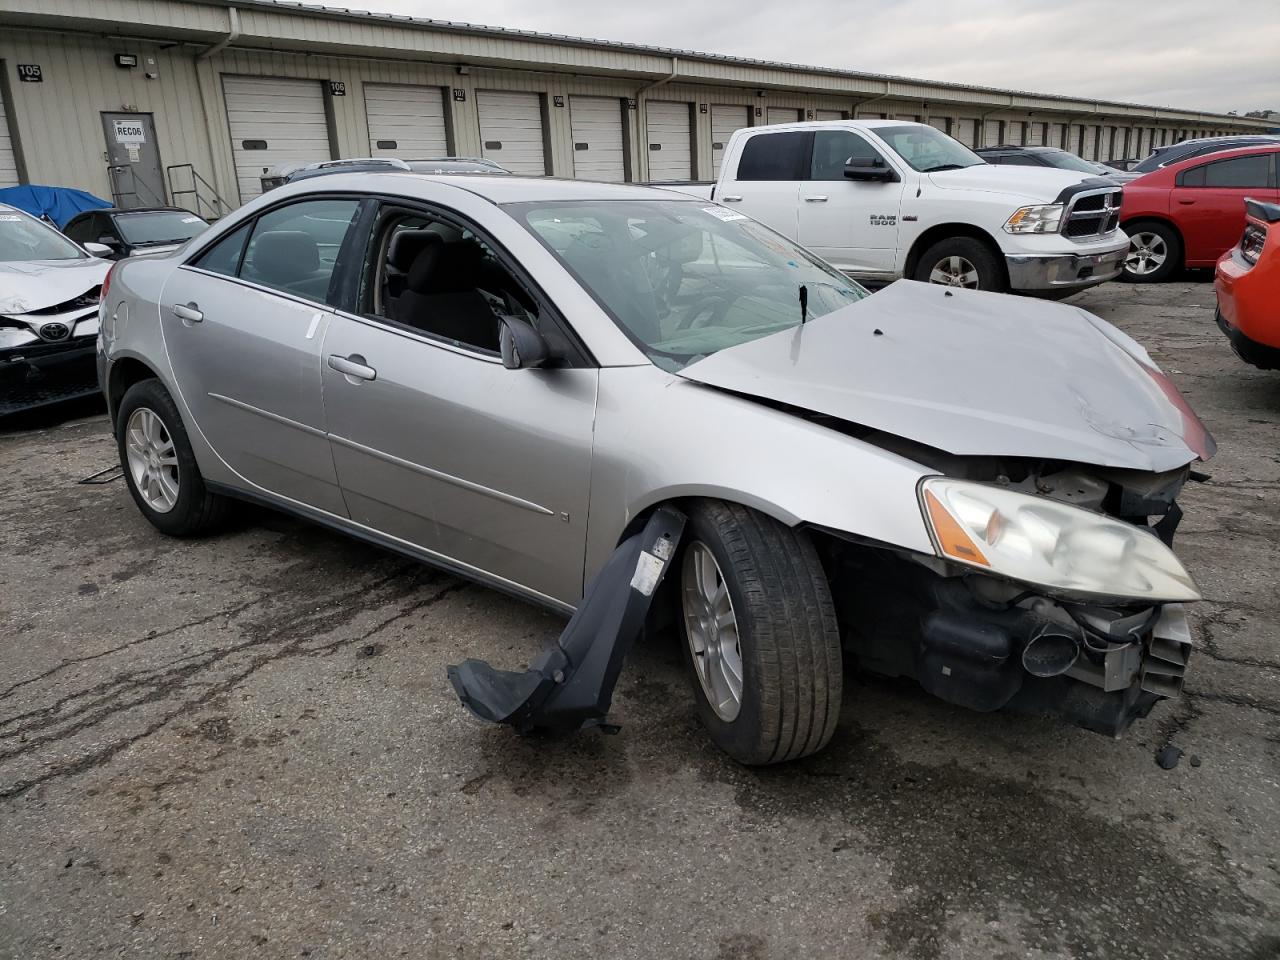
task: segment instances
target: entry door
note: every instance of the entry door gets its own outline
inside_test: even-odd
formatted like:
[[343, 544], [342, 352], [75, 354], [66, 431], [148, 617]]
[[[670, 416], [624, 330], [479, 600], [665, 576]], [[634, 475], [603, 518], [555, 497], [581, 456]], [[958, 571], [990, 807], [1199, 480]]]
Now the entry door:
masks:
[[302, 200], [264, 215], [252, 226], [241, 227], [169, 277], [161, 296], [159, 312], [167, 352], [183, 399], [200, 430], [222, 460], [249, 482], [274, 494], [339, 515], [346, 515], [329, 449], [321, 397], [320, 344], [331, 315], [325, 301], [341, 244], [358, 207], [356, 200]]
[[581, 179], [614, 182], [626, 181], [626, 172], [623, 127], [622, 101], [617, 98], [574, 96], [569, 98], [573, 154], [574, 177]]
[[498, 163], [513, 173], [532, 176], [546, 175], [546, 145], [541, 95], [534, 93], [491, 91], [477, 91], [476, 98], [483, 157]]
[[710, 106], [711, 115], [713, 175], [718, 178], [721, 169], [724, 153], [730, 138], [735, 131], [749, 126], [749, 108], [744, 106], [716, 104]]
[[689, 180], [693, 175], [692, 161], [690, 104], [685, 102], [648, 101], [645, 106], [649, 179], [656, 182]]
[[163, 206], [167, 204], [161, 160], [156, 139], [152, 115], [148, 113], [104, 113], [102, 117], [113, 200], [118, 207], [129, 208], [151, 206]]
[[338, 315], [328, 327], [323, 346], [325, 358], [355, 358], [372, 373], [370, 379], [349, 376], [326, 364], [323, 389], [333, 457], [352, 520], [413, 544], [450, 561], [567, 604], [576, 604], [582, 596], [592, 436], [598, 375], [597, 369], [507, 370], [497, 357], [444, 344], [383, 324]]
[[814, 135], [810, 179], [800, 184], [798, 210], [800, 243], [841, 269], [857, 275], [883, 274], [894, 270], [898, 243], [898, 222], [904, 186], [902, 182], [852, 181], [843, 176], [846, 162], [853, 158], [860, 166], [876, 159], [888, 163], [884, 156], [862, 136], [847, 129], [817, 130]]

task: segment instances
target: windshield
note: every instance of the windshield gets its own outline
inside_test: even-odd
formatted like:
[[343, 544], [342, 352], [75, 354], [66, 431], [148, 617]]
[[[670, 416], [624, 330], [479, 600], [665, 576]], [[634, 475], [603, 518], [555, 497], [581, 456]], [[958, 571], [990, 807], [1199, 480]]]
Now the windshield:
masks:
[[152, 211], [116, 215], [114, 222], [125, 242], [132, 246], [185, 242], [207, 228], [209, 224], [201, 218], [186, 211]]
[[913, 124], [900, 126], [874, 127], [871, 132], [883, 140], [917, 172], [930, 172], [962, 168], [985, 163], [983, 159], [958, 141], [936, 129], [925, 125]]
[[547, 246], [656, 365], [671, 372], [721, 350], [790, 328], [801, 323], [801, 287], [804, 291], [810, 320], [866, 297], [869, 292], [776, 233], [730, 209], [691, 201], [648, 201], [604, 201], [516, 204], [507, 209]]
[[1086, 160], [1074, 154], [1064, 150], [1054, 148], [1040, 151], [1053, 167], [1095, 174], [1102, 172], [1106, 169], [1100, 165]]
[[13, 262], [43, 260], [72, 260], [85, 258], [85, 254], [71, 241], [51, 227], [27, 215], [11, 211], [0, 210], [0, 262]]

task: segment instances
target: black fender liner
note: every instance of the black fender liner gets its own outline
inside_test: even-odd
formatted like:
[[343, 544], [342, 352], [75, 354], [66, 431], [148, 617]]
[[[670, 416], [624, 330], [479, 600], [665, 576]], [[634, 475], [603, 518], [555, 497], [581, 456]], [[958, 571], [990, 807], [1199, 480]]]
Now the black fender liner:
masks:
[[652, 514], [642, 530], [622, 541], [589, 586], [583, 601], [552, 648], [536, 658], [525, 672], [497, 670], [484, 661], [471, 659], [448, 667], [448, 676], [462, 703], [476, 716], [487, 721], [510, 724], [523, 734], [541, 731], [566, 734], [590, 725], [607, 726], [606, 718], [625, 657], [644, 625], [652, 600], [675, 555], [686, 521], [686, 515], [672, 506], [662, 506]]

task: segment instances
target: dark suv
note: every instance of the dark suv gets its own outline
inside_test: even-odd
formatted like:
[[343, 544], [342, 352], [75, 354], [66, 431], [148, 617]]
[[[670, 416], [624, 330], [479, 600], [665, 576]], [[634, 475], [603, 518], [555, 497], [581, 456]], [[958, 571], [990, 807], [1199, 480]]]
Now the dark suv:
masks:
[[989, 163], [1005, 165], [1041, 166], [1075, 171], [1098, 175], [1111, 175], [1117, 171], [1102, 164], [1086, 160], [1061, 148], [1046, 146], [1032, 146], [1001, 145], [977, 149], [973, 151]]
[[1176, 144], [1156, 147], [1150, 155], [1133, 166], [1129, 168], [1129, 172], [1136, 175], [1148, 173], [1166, 166], [1172, 163], [1208, 154], [1243, 147], [1280, 145], [1280, 135], [1241, 135], [1187, 140]]

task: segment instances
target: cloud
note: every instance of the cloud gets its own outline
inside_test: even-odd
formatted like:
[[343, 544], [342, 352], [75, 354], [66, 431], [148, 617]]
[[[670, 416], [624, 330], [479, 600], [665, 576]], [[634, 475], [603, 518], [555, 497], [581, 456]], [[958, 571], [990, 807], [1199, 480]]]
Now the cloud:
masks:
[[1118, 3], [1113, 0], [932, 0], [789, 0], [784, 4], [743, 5], [739, 0], [704, 0], [696, 5], [674, 0], [620, 3], [578, 0], [536, 5], [523, 0], [469, 0], [465, 3], [426, 3], [421, 0], [320, 0], [331, 5], [797, 63], [1037, 92], [1221, 112], [1280, 107], [1280, 73], [1274, 54], [1280, 47], [1280, 5], [1274, 0], [1234, 0], [1227, 13], [1197, 0], [1163, 0], [1153, 3]]

